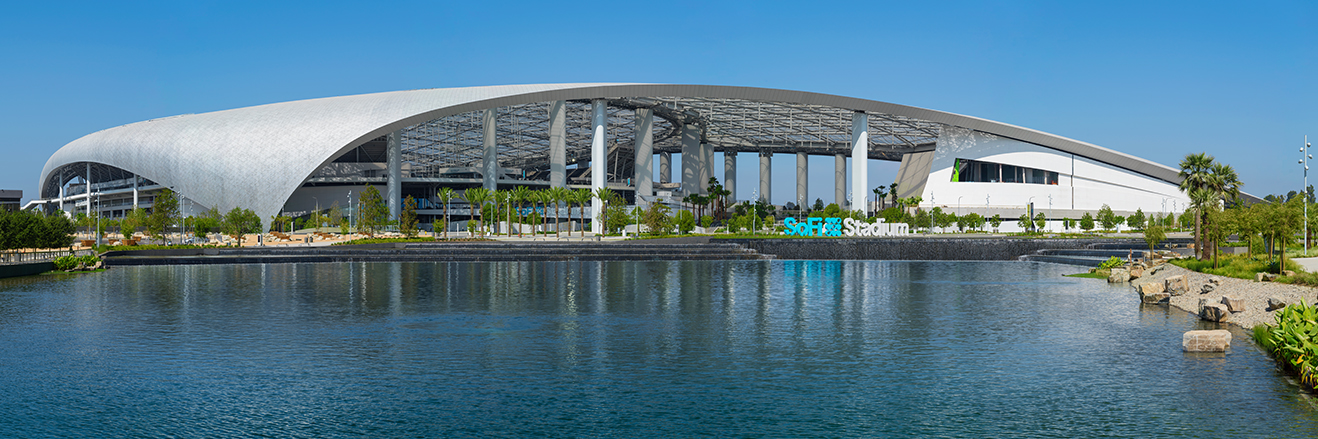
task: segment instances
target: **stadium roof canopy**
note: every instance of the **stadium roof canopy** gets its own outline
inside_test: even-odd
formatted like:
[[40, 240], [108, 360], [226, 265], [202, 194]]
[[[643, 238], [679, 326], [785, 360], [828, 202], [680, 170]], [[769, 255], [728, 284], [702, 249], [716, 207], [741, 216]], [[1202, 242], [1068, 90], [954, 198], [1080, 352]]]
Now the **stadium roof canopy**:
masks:
[[608, 101], [609, 157], [613, 178], [629, 174], [633, 134], [632, 109], [647, 108], [654, 110], [654, 152], [680, 152], [680, 125], [698, 124], [703, 141], [718, 151], [797, 153], [820, 155], [851, 154], [851, 113], [868, 113], [870, 159], [900, 160], [903, 154], [932, 150], [943, 125], [966, 128], [1052, 148], [1174, 183], [1180, 182], [1176, 169], [1098, 146], [1034, 130], [973, 117], [865, 99], [799, 91], [731, 86], [648, 84], [538, 84], [414, 90], [303, 100], [150, 120], [97, 131], [65, 145], [48, 160], [40, 176], [41, 198], [58, 197], [60, 187], [76, 177], [85, 177], [90, 164], [92, 183], [124, 179], [134, 174], [173, 189], [202, 204], [219, 208], [250, 207], [264, 218], [279, 212], [286, 200], [316, 171], [351, 151], [360, 151], [395, 130], [403, 132], [403, 161], [410, 164], [413, 175], [424, 175], [427, 169], [479, 166], [482, 155], [481, 109], [497, 108], [500, 165], [533, 170], [548, 168], [548, 107], [552, 101], [567, 101], [567, 163], [590, 159], [590, 101], [600, 99]]

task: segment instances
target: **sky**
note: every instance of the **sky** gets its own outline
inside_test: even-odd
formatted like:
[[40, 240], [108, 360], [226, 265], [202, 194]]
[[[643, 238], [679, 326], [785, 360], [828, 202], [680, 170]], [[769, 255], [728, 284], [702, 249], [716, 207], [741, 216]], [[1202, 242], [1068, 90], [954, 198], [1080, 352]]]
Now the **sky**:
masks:
[[[1073, 1], [1010, 2], [898, 1], [830, 2], [441, 2], [167, 2], [6, 2], [0, 6], [0, 145], [7, 162], [0, 172], [0, 189], [22, 189], [25, 201], [36, 197], [40, 169], [58, 148], [90, 132], [148, 119], [302, 99], [399, 90], [527, 83], [634, 82], [755, 86], [836, 94], [971, 115], [1088, 142], [1174, 167], [1187, 153], [1206, 152], [1237, 170], [1247, 192], [1260, 196], [1302, 188], [1301, 148], [1305, 135], [1318, 135], [1318, 2], [1284, 1], [1225, 2]], [[810, 196], [832, 199], [831, 157], [810, 159]], [[750, 198], [758, 165], [754, 156], [740, 157], [738, 199]], [[870, 183], [892, 182], [898, 164], [871, 161]], [[791, 178], [774, 183], [773, 201], [781, 203], [795, 196]], [[776, 156], [773, 174], [794, 177], [794, 157]]]

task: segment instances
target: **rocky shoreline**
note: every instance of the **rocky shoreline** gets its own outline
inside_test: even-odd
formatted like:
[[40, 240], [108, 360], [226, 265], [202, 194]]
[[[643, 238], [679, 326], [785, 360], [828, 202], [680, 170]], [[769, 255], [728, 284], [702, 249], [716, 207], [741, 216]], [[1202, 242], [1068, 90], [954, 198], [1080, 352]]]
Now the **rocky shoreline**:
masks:
[[[1205, 313], [1201, 313], [1200, 300], [1205, 298], [1208, 304], [1223, 303], [1223, 296], [1232, 299], [1231, 308], [1244, 308], [1239, 311], [1231, 309], [1228, 317], [1221, 321], [1248, 330], [1261, 323], [1276, 324], [1274, 312], [1268, 310], [1270, 301], [1288, 304], [1299, 303], [1300, 299], [1310, 304], [1318, 303], [1318, 288], [1304, 286], [1247, 280], [1196, 272], [1170, 264], [1163, 263], [1150, 270], [1145, 270], [1145, 275], [1129, 281], [1136, 294], [1140, 294], [1146, 284], [1155, 289], [1161, 284], [1165, 285], [1168, 278], [1184, 276], [1186, 287], [1184, 294], [1169, 294], [1165, 303], [1204, 318]], [[1212, 285], [1211, 291], [1205, 292], [1204, 285]]]

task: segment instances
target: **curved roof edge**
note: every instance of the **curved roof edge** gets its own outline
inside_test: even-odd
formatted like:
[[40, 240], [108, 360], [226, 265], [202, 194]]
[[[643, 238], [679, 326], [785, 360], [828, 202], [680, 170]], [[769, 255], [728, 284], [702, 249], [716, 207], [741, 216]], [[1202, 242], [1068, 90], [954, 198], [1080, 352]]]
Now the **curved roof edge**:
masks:
[[96, 162], [125, 169], [171, 188], [200, 203], [226, 210], [239, 206], [250, 208], [265, 218], [275, 214], [306, 178], [337, 155], [369, 140], [404, 127], [449, 115], [495, 107], [559, 100], [655, 96], [700, 97], [800, 103], [903, 116], [985, 132], [1072, 153], [1172, 183], [1180, 182], [1176, 169], [1124, 153], [1040, 131], [969, 116], [878, 101], [802, 91], [732, 86], [697, 85], [588, 83], [512, 85], [398, 91], [303, 100], [149, 120], [106, 129], [72, 141], [54, 153], [43, 168], [39, 184], [42, 199], [55, 195], [45, 193], [45, 184], [54, 170], [71, 163]]

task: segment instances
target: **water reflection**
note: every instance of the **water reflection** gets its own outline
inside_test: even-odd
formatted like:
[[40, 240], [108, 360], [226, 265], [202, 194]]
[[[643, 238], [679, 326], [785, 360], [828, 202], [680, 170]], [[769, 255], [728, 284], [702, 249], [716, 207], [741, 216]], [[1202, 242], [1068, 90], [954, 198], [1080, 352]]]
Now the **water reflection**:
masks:
[[99, 275], [47, 276], [0, 281], [0, 362], [9, 373], [0, 378], [0, 426], [15, 436], [197, 435], [342, 436], [686, 436], [690, 435], [855, 436], [1313, 436], [1315, 418], [1308, 404], [1239, 333], [1232, 353], [1211, 357], [1184, 355], [1179, 348], [1181, 332], [1202, 325], [1184, 313], [1139, 305], [1126, 288], [1060, 277], [1069, 267], [1019, 263], [815, 261], [727, 262], [389, 263], [149, 267], [116, 269]]

